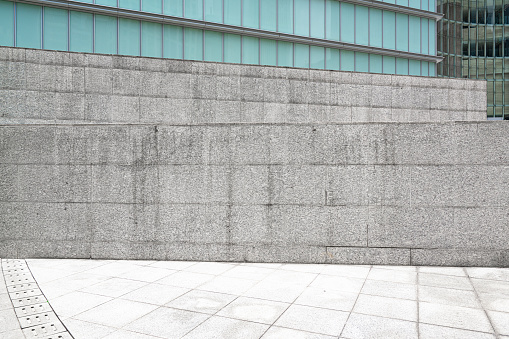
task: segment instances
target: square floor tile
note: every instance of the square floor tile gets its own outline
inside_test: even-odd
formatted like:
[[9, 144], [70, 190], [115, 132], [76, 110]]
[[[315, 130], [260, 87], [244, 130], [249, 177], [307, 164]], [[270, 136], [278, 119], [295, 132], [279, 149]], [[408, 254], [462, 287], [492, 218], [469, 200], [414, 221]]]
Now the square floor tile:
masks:
[[276, 322], [275, 325], [278, 326], [328, 335], [335, 336], [339, 336], [348, 317], [348, 312], [339, 311], [305, 306], [297, 305], [291, 305]]
[[101, 339], [155, 339], [160, 337], [151, 336], [135, 332], [124, 330], [118, 330], [103, 338]]
[[349, 318], [341, 335], [341, 338], [358, 339], [418, 339], [418, 334], [417, 323], [401, 320], [352, 313]]
[[466, 290], [451, 289], [427, 286], [419, 286], [419, 300], [432, 303], [442, 304], [467, 307], [474, 308], [480, 308], [481, 306], [478, 301], [475, 292]]
[[494, 311], [488, 311], [488, 314], [496, 330], [499, 334], [509, 336], [509, 313], [498, 312]]
[[231, 269], [238, 264], [227, 263], [215, 262], [200, 262], [188, 267], [184, 271], [199, 273], [217, 275], [221, 274]]
[[213, 279], [216, 276], [209, 274], [205, 274], [190, 272], [182, 271], [178, 272], [156, 281], [157, 283], [164, 284], [192, 289], [197, 287]]
[[280, 270], [293, 271], [301, 272], [314, 273], [321, 273], [326, 266], [327, 265], [321, 264], [284, 264], [279, 268]]
[[39, 285], [42, 289], [47, 287], [50, 289], [54, 288], [66, 290], [79, 290], [96, 284], [111, 278], [103, 275], [92, 274], [85, 271], [85, 272], [78, 273], [71, 275], [46, 283], [42, 283]]
[[470, 290], [474, 290], [472, 285], [467, 277], [462, 277], [442, 275], [438, 274], [424, 273], [419, 273], [419, 285], [439, 287], [453, 289]]
[[509, 282], [504, 281], [500, 281], [481, 279], [476, 279], [472, 278], [471, 281], [478, 293], [482, 293], [501, 294], [509, 297]]
[[406, 271], [402, 270], [390, 269], [372, 268], [368, 275], [367, 280], [377, 280], [394, 282], [410, 284], [415, 284], [417, 280], [417, 273], [413, 271]]
[[99, 305], [108, 302], [113, 298], [104, 296], [86, 293], [78, 291], [75, 291], [51, 300], [51, 305], [55, 312], [59, 317], [71, 317], [78, 314], [88, 310]]
[[247, 290], [256, 284], [256, 281], [230, 277], [218, 276], [213, 279], [198, 287], [196, 289], [204, 290], [221, 293], [240, 295]]
[[149, 265], [151, 267], [155, 267], [168, 269], [175, 270], [182, 270], [196, 264], [198, 262], [188, 261], [156, 261], [156, 262]]
[[113, 332], [116, 331], [116, 328], [83, 321], [71, 318], [68, 318], [63, 321], [64, 324], [75, 339], [100, 339]]
[[129, 271], [131, 271], [139, 266], [131, 263], [127, 263], [120, 260], [115, 261], [96, 267], [92, 268], [84, 272], [91, 274], [95, 274], [109, 276], [118, 276]]
[[0, 333], [9, 331], [19, 329], [19, 323], [17, 318], [13, 309], [8, 309], [0, 311]]
[[419, 266], [419, 273], [428, 273], [446, 275], [463, 277], [467, 277], [466, 276], [464, 269], [460, 267], [447, 267], [427, 266]]
[[107, 280], [91, 286], [85, 288], [80, 291], [90, 293], [101, 295], [113, 297], [119, 297], [143, 286], [144, 286], [148, 283], [139, 281], [117, 278], [111, 278]]
[[119, 299], [115, 299], [106, 303], [91, 309], [74, 317], [76, 319], [102, 325], [120, 328], [149, 313], [156, 309], [159, 306]]
[[[9, 293], [1, 293], [0, 296], [0, 310], [11, 309], [12, 307], [11, 299], [10, 298], [8, 294]], [[1, 276], [0, 278], [1, 280]]]
[[217, 315], [237, 319], [261, 323], [270, 324], [274, 323], [284, 311], [288, 308], [290, 304], [266, 300], [243, 297], [239, 297], [217, 313]]
[[473, 278], [491, 280], [496, 280], [509, 282], [509, 268], [490, 268], [476, 267], [474, 268], [467, 268], [468, 275]]
[[347, 277], [365, 279], [369, 273], [371, 266], [366, 266], [344, 265], [326, 265], [320, 274], [333, 275], [337, 275]]
[[210, 314], [214, 314], [234, 300], [238, 296], [199, 290], [191, 290], [191, 291], [166, 304], [166, 306], [174, 308]]
[[509, 312], [509, 296], [499, 294], [479, 293], [479, 297], [484, 308], [488, 310], [504, 312]]
[[287, 271], [278, 269], [272, 273], [267, 276], [263, 281], [281, 284], [290, 285], [309, 285], [319, 274], [306, 272]]
[[274, 269], [265, 268], [250, 266], [238, 265], [222, 274], [222, 276], [228, 277], [232, 277], [246, 279], [259, 281], [267, 277], [270, 273], [274, 272]]
[[74, 272], [71, 272], [58, 269], [50, 268], [31, 268], [31, 272], [33, 276], [38, 283], [43, 283], [53, 281], [58, 279], [64, 277], [74, 274]]
[[141, 281], [148, 282], [153, 282], [159, 280], [178, 271], [172, 270], [162, 268], [150, 267], [138, 267], [134, 269], [124, 273], [118, 277], [122, 278]]
[[364, 283], [364, 279], [352, 278], [345, 277], [339, 276], [323, 275], [319, 275], [310, 285], [311, 287], [342, 291], [346, 292], [355, 293], [359, 293]]
[[255, 285], [247, 291], [243, 293], [243, 296], [276, 301], [285, 302], [289, 303], [294, 302], [301, 293], [306, 289], [307, 285], [294, 285], [278, 284], [272, 281], [267, 281], [263, 280]]
[[6, 332], [1, 332], [0, 330], [1, 338], [4, 339], [24, 339], [26, 338], [22, 330], [18, 328], [19, 329], [11, 330], [10, 330]]
[[158, 305], [163, 305], [186, 293], [191, 290], [185, 288], [161, 284], [151, 283], [153, 284], [146, 285], [140, 288], [126, 294], [120, 298], [124, 299]]
[[421, 323], [425, 323], [463, 329], [490, 333], [492, 331], [491, 326], [485, 314], [484, 310], [478, 309], [455, 306], [423, 302], [419, 302], [419, 319]]
[[292, 329], [285, 328], [273, 326], [261, 337], [264, 339], [335, 339], [335, 336], [330, 336], [309, 332]]
[[196, 327], [211, 316], [205, 314], [170, 308], [162, 307], [154, 311], [127, 325], [124, 329], [149, 335], [166, 338], [180, 338]]
[[435, 339], [439, 338], [456, 339], [495, 339], [495, 336], [493, 334], [471, 331], [453, 328], [433, 325], [427, 324], [419, 324], [419, 331], [420, 339]]
[[321, 288], [307, 287], [295, 301], [295, 304], [331, 309], [343, 311], [351, 311], [359, 294]]
[[362, 294], [376, 295], [380, 296], [397, 298], [413, 300], [417, 300], [417, 285], [413, 284], [407, 284], [387, 281], [375, 280], [366, 280], [361, 291]]
[[411, 321], [417, 321], [417, 301], [384, 297], [360, 294], [357, 300], [353, 312], [397, 319]]
[[209, 338], [210, 339], [214, 338], [221, 339], [235, 339], [239, 338], [246, 339], [253, 339], [260, 338], [263, 333], [268, 329], [269, 325], [255, 323], [234, 319], [213, 316], [202, 324], [193, 330], [183, 338], [188, 339], [196, 338], [197, 339]]

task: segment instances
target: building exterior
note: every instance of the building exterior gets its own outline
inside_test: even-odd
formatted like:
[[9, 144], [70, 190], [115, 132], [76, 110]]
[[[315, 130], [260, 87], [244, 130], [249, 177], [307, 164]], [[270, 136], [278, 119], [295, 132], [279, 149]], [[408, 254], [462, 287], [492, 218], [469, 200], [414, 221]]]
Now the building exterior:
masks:
[[438, 54], [444, 57], [444, 61], [438, 65], [438, 76], [478, 79], [486, 79], [488, 83], [488, 119], [509, 119], [509, 85], [507, 81], [505, 60], [509, 55], [509, 2], [501, 0], [474, 1], [458, 0], [438, 0], [438, 11], [444, 14], [444, 19], [438, 23]]
[[0, 0], [0, 45], [5, 46], [94, 53], [127, 55], [250, 64], [408, 75], [436, 76], [436, 63], [441, 60], [436, 54], [436, 21], [442, 17], [435, 12], [435, 0], [408, 0], [376, 1], [354, 0], [343, 1], [329, 0], [86, 0], [81, 1], [47, 0], [27, 0], [20, 1]]

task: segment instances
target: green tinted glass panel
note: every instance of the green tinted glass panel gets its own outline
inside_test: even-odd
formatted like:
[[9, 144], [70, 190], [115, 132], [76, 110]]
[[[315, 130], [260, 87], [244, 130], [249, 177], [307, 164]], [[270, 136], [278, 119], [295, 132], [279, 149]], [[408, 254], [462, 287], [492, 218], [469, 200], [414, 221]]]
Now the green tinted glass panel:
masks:
[[224, 23], [226, 24], [239, 26], [241, 23], [241, 1], [237, 0], [224, 0]]
[[369, 56], [369, 72], [374, 73], [382, 73], [383, 69], [382, 62], [382, 57], [381, 55], [371, 54]]
[[403, 6], [408, 7], [408, 0], [396, 0], [396, 4], [399, 5]]
[[260, 65], [267, 65], [276, 66], [277, 64], [277, 44], [275, 40], [261, 39], [260, 40]]
[[201, 30], [190, 28], [184, 28], [184, 59], [191, 60], [203, 60], [203, 31]]
[[421, 75], [421, 66], [420, 61], [416, 60], [409, 60], [409, 75], [417, 75], [417, 76]]
[[436, 12], [436, 9], [435, 0], [429, 0], [428, 10], [434, 12]]
[[408, 33], [408, 15], [397, 13], [396, 16], [396, 49], [399, 50], [404, 51], [408, 51], [408, 42], [409, 38]]
[[[117, 0], [95, 0], [95, 3], [99, 5], [101, 5], [113, 7], [117, 7]], [[90, 2], [92, 2], [91, 0]]]
[[208, 21], [222, 23], [223, 19], [222, 17], [223, 13], [222, 0], [205, 0], [204, 9], [205, 20]]
[[294, 49], [294, 67], [305, 68], [309, 68], [309, 45], [295, 44]]
[[429, 20], [429, 31], [428, 35], [429, 39], [429, 53], [430, 55], [434, 55], [436, 54], [435, 37], [435, 32], [436, 24], [434, 20]]
[[140, 21], [128, 19], [119, 18], [119, 30], [118, 53], [122, 55], [127, 55], [140, 56]]
[[314, 46], [310, 46], [310, 68], [317, 69], [325, 69], [325, 48], [321, 47]]
[[264, 30], [276, 31], [276, 24], [277, 2], [272, 0], [260, 0], [260, 10], [261, 8], [260, 17], [260, 28]]
[[339, 41], [339, 11], [340, 3], [335, 0], [327, 0], [326, 7], [326, 37], [327, 39]]
[[[391, 12], [383, 11], [383, 48], [394, 49], [395, 49], [395, 35], [396, 29], [395, 24], [396, 20], [395, 17], [395, 13]], [[384, 72], [385, 74], [385, 69]]]
[[395, 58], [393, 57], [387, 56], [383, 56], [383, 73], [388, 74], [395, 74], [396, 70], [395, 65]]
[[[119, 8], [122, 8], [134, 10], [140, 10], [140, 1], [138, 0], [118, 0], [119, 6]], [[149, 0], [152, 1], [154, 0]]]
[[162, 0], [142, 0], [142, 11], [144, 11], [154, 13], [162, 13]]
[[341, 28], [340, 26], [341, 37], [341, 41], [353, 43], [355, 42], [355, 37], [354, 33], [355, 29], [355, 9], [354, 11], [355, 6], [351, 4], [347, 3], [341, 3], [341, 13], [340, 20]]
[[396, 58], [396, 74], [404, 75], [408, 75], [408, 59], [398, 58]]
[[426, 62], [422, 61], [421, 64], [421, 70], [422, 74], [420, 75], [424, 76], [428, 76], [429, 74], [429, 66], [428, 62]]
[[187, 18], [199, 20], [203, 20], [203, 0], [185, 0], [184, 3], [185, 4], [184, 11], [184, 16]]
[[258, 38], [248, 37], [242, 37], [242, 63], [245, 64], [259, 64], [259, 40]]
[[420, 8], [427, 11], [428, 9], [428, 0], [422, 0], [421, 3], [422, 8]]
[[310, 22], [311, 27], [310, 28], [310, 36], [318, 38], [325, 38], [325, 28], [324, 24], [325, 12], [325, 0], [310, 0], [310, 16], [312, 19]]
[[369, 70], [369, 58], [368, 54], [364, 53], [356, 52], [355, 55], [355, 71], [358, 72], [368, 72]]
[[183, 15], [183, 0], [164, 0], [164, 2], [163, 13], [167, 15], [182, 17]]
[[14, 2], [4, 1], [0, 0], [0, 45], [5, 46], [14, 46]]
[[241, 63], [241, 37], [238, 35], [228, 34], [224, 34], [224, 61], [232, 63]]
[[243, 17], [242, 25], [246, 27], [255, 28], [259, 28], [259, 0], [243, 0]]
[[142, 56], [153, 57], [162, 57], [162, 25], [157, 23], [146, 22], [142, 22], [142, 48], [141, 50]]
[[356, 6], [355, 15], [355, 27], [356, 31], [355, 34], [356, 44], [368, 45], [369, 41], [369, 33], [368, 29], [369, 15], [368, 16], [369, 10], [367, 7], [361, 6]]
[[95, 15], [95, 53], [112, 54], [117, 54], [117, 18], [115, 17], [99, 15]]
[[294, 0], [295, 7], [294, 10], [294, 15], [295, 25], [294, 29], [296, 35], [309, 36], [309, 4], [310, 6], [309, 0]]
[[280, 32], [292, 34], [293, 32], [293, 0], [278, 0], [278, 31]]
[[340, 68], [340, 51], [336, 49], [332, 49], [328, 48], [326, 50], [326, 69], [331, 70], [339, 70]]
[[179, 59], [183, 59], [183, 31], [182, 27], [175, 26], [169, 25], [164, 25], [163, 30], [163, 57], [168, 58]]
[[435, 76], [435, 64], [430, 62], [429, 65], [429, 76]]
[[66, 51], [68, 48], [68, 11], [66, 10], [47, 7], [44, 10], [44, 31], [43, 48], [45, 49]]
[[420, 30], [421, 32], [420, 23], [420, 18], [418, 17], [410, 16], [409, 19], [409, 37], [410, 35], [409, 44], [409, 51], [415, 53], [420, 53], [421, 42], [420, 37], [421, 37]]
[[382, 47], [382, 11], [378, 9], [371, 8], [370, 11], [369, 32], [370, 40], [369, 42], [370, 46], [378, 47]]
[[420, 9], [421, 1], [422, 0], [408, 0], [409, 4], [407, 5], [412, 8]]
[[41, 16], [42, 10], [40, 6], [29, 5], [21, 3], [16, 3], [16, 47], [37, 48], [41, 48]]
[[70, 11], [70, 51], [79, 52], [93, 52], [93, 15], [88, 13]]
[[383, 2], [394, 4], [396, 3], [396, 0], [384, 0]]
[[422, 29], [421, 30], [421, 45], [422, 49], [421, 53], [426, 54], [430, 53], [429, 52], [429, 46], [428, 31], [429, 33], [428, 26], [428, 19], [421, 18]]
[[351, 51], [341, 50], [340, 55], [340, 66], [341, 70], [346, 71], [354, 71], [355, 69], [355, 53]]
[[205, 31], [204, 35], [205, 41], [205, 51], [204, 60], [207, 61], [222, 62], [222, 33], [218, 32], [209, 31]]
[[293, 44], [288, 42], [278, 41], [278, 66], [291, 67], [293, 67]]

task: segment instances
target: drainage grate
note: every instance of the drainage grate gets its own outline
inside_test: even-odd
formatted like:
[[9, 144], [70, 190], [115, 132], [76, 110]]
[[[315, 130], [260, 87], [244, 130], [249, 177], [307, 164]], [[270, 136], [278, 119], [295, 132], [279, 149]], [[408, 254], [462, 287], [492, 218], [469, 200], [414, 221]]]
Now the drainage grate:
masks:
[[70, 334], [54, 312], [50, 305], [35, 281], [27, 265], [25, 260], [15, 259], [2, 259], [2, 269], [8, 292], [21, 328], [26, 338], [49, 339], [73, 339], [72, 335]]

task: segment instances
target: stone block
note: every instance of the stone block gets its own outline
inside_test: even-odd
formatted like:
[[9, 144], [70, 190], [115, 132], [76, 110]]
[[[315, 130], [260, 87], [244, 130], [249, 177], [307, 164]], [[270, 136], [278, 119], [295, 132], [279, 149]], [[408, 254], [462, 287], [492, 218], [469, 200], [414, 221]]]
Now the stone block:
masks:
[[330, 206], [361, 205], [365, 205], [381, 204], [383, 192], [381, 190], [381, 174], [376, 170], [374, 166], [364, 166], [330, 166], [326, 168], [326, 181], [325, 188], [326, 194], [324, 203]]
[[504, 165], [509, 163], [509, 150], [504, 144], [508, 137], [507, 123], [504, 121], [484, 121], [475, 123], [460, 123], [456, 124], [457, 156], [459, 163], [495, 165]]
[[192, 66], [193, 62], [174, 59], [165, 59], [166, 63], [166, 72], [171, 73], [188, 73], [190, 74], [192, 70]]
[[449, 93], [448, 89], [438, 88], [431, 88], [429, 89], [431, 101], [430, 102], [430, 107], [431, 109], [442, 110], [448, 110], [449, 108]]
[[95, 125], [97, 126], [86, 127], [89, 129], [87, 137], [89, 141], [87, 150], [89, 155], [90, 164], [112, 164], [121, 165], [132, 164], [134, 160], [133, 156], [130, 131], [132, 129], [127, 126], [118, 125], [116, 126], [105, 126]]
[[[470, 112], [471, 111], [481, 111], [486, 112], [487, 110], [487, 96], [485, 91], [480, 91], [482, 90], [477, 91], [473, 90], [468, 90], [465, 92], [466, 100], [466, 110]], [[481, 120], [485, 120], [485, 116], [484, 118]]]
[[454, 210], [454, 223], [452, 228], [445, 233], [450, 238], [446, 241], [447, 246], [435, 246], [442, 248], [447, 248], [483, 250], [507, 250], [509, 239], [509, 217], [506, 211], [507, 207], [492, 207], [488, 208], [458, 208]]
[[[142, 84], [143, 74], [142, 72], [129, 69], [112, 69], [112, 88], [113, 94], [123, 95], [140, 96], [142, 89]], [[87, 86], [88, 89], [88, 83]]]
[[331, 100], [331, 88], [330, 83], [326, 82], [309, 82], [307, 85], [309, 94], [309, 98], [308, 103], [318, 105], [329, 105]]
[[32, 241], [18, 241], [18, 256], [21, 258], [54, 258], [77, 259], [89, 259], [91, 255], [90, 243], [86, 242], [64, 241], [45, 241], [36, 240]]
[[327, 257], [326, 248], [323, 246], [293, 246], [289, 245], [285, 246], [280, 246], [268, 245], [266, 246], [245, 247], [244, 261], [249, 262], [275, 262], [298, 263], [324, 263], [328, 261]]
[[0, 117], [17, 118], [39, 118], [38, 111], [28, 110], [26, 108], [27, 96], [31, 96], [39, 93], [37, 92], [28, 91], [22, 90], [0, 90]]
[[224, 150], [230, 154], [232, 164], [269, 164], [270, 149], [269, 138], [270, 127], [259, 125], [244, 125], [239, 127], [235, 126], [229, 129], [229, 141], [227, 149]]
[[412, 256], [410, 265], [433, 266], [465, 266], [469, 267], [473, 266], [486, 267], [507, 267], [509, 264], [509, 251], [505, 250], [464, 249], [411, 249]]
[[236, 101], [225, 101], [209, 100], [208, 102], [209, 106], [212, 111], [213, 122], [229, 124], [234, 123], [239, 123], [244, 121], [244, 112], [247, 119], [253, 119], [256, 121], [261, 121], [256, 119], [256, 113], [260, 116], [261, 110], [257, 107], [253, 107], [253, 111], [250, 110], [251, 106], [249, 106], [245, 111], [241, 108], [246, 106], [244, 104], [257, 104], [263, 107], [263, 103], [251, 103]]
[[368, 247], [364, 248], [354, 247], [327, 247], [326, 251], [327, 255], [327, 262], [335, 264], [346, 264], [369, 265], [410, 265], [410, 249], [400, 248], [378, 248]]
[[207, 139], [207, 128], [198, 126], [189, 127], [165, 126], [158, 126], [157, 139], [157, 155], [158, 163], [163, 164], [202, 164], [207, 160], [205, 143]]
[[351, 105], [361, 107], [370, 107], [372, 104], [372, 87], [368, 85], [354, 85], [350, 85], [349, 94], [348, 92], [342, 95], [347, 95], [347, 94], [351, 95]]
[[353, 95], [357, 95], [355, 94], [350, 84], [346, 83], [337, 83], [333, 82], [330, 84], [331, 96], [331, 105], [336, 106], [351, 107], [353, 100]]
[[25, 52], [28, 51], [27, 49], [19, 48], [6, 47], [0, 46], [0, 60], [7, 61], [18, 61], [25, 62]]
[[14, 164], [20, 163], [29, 164], [46, 164], [50, 163], [54, 160], [53, 156], [55, 148], [55, 128], [51, 126], [4, 126], [0, 128], [0, 163], [7, 164], [7, 163]]
[[356, 246], [363, 247], [367, 245], [368, 241], [368, 231], [370, 227], [378, 222], [379, 215], [376, 208], [361, 206], [335, 206], [333, 207], [325, 207], [328, 211], [328, 218], [330, 226], [329, 231], [329, 238], [326, 244], [328, 246]]
[[122, 203], [126, 204], [135, 202], [135, 190], [134, 186], [135, 166], [107, 165], [94, 165], [92, 168], [92, 202], [101, 203]]
[[[17, 249], [18, 245], [16, 241], [12, 240], [0, 240], [0, 256], [3, 258], [19, 258]], [[0, 50], [0, 54], [1, 56], [1, 52]]]
[[84, 74], [85, 80], [85, 93], [94, 93], [107, 95], [111, 95], [113, 92], [113, 76], [114, 72], [112, 69], [92, 68], [85, 68]]
[[54, 157], [51, 162], [55, 164], [84, 165], [92, 162], [89, 148], [92, 143], [90, 136], [90, 129], [81, 127], [61, 126], [55, 128]]
[[290, 123], [310, 123], [312, 122], [311, 118], [309, 114], [309, 104], [291, 103], [286, 105], [287, 111], [285, 118], [285, 122]]
[[420, 109], [419, 110], [429, 109], [430, 105], [430, 100], [433, 100], [433, 97], [430, 98], [429, 90], [416, 87], [393, 87], [391, 92], [392, 98], [392, 108]]
[[132, 210], [134, 222], [134, 226], [130, 235], [130, 240], [134, 242], [154, 242], [159, 240], [158, 235], [161, 230], [160, 228], [161, 222], [161, 210], [164, 205], [154, 204], [148, 203], [134, 204]]
[[264, 118], [263, 122], [268, 123], [282, 123], [287, 120], [288, 110], [288, 104], [278, 103], [267, 103], [267, 102], [263, 104], [264, 114]]
[[462, 190], [458, 186], [459, 177], [457, 170], [451, 170], [451, 166], [440, 166], [433, 165], [429, 166], [411, 166], [409, 173], [411, 179], [409, 188], [411, 189], [409, 204], [413, 206], [435, 206], [439, 207], [446, 206], [454, 206], [457, 189]]
[[501, 167], [477, 165], [470, 166], [458, 165], [454, 171], [456, 174], [456, 179], [453, 184], [454, 188], [452, 195], [456, 206], [471, 207], [500, 207], [509, 205], [509, 175], [506, 166]]
[[372, 86], [371, 91], [371, 107], [390, 108], [392, 104], [392, 94], [391, 87], [385, 86]]
[[0, 201], [20, 201], [17, 189], [17, 183], [19, 175], [18, 174], [18, 166], [16, 165], [0, 164]]
[[157, 257], [158, 252], [160, 256], [162, 251], [156, 251], [157, 246], [155, 244], [146, 242], [131, 242], [95, 241], [90, 244], [90, 252], [89, 257], [95, 259], [110, 259], [137, 260], [160, 259], [164, 259], [164, 256]]
[[449, 90], [449, 100], [448, 98], [449, 105], [448, 107], [449, 111], [460, 111], [465, 112], [467, 109], [467, 94], [468, 92], [464, 90], [450, 89]]
[[139, 69], [139, 61], [141, 58], [133, 56], [127, 56], [113, 55], [112, 58], [113, 68], [116, 69], [121, 69], [125, 70], [138, 71]]
[[288, 79], [291, 80], [308, 81], [309, 79], [309, 74], [310, 70], [306, 69], [292, 68], [287, 68], [286, 74]]
[[240, 101], [240, 77], [236, 76], [218, 76], [215, 78], [216, 86], [217, 100]]
[[[236, 101], [232, 103], [235, 110], [238, 106], [240, 111], [229, 112], [229, 116], [231, 116], [233, 120], [229, 120], [229, 122], [234, 122], [236, 121], [244, 123], [262, 123], [266, 122], [267, 117], [271, 117], [274, 110], [276, 115], [280, 105], [283, 106], [283, 110], [285, 108], [285, 104], [274, 104], [270, 103], [258, 102], [240, 102]], [[240, 113], [240, 121], [239, 119], [237, 113]], [[222, 115], [223, 115], [227, 112], [223, 112]], [[275, 108], [274, 105], [279, 106]], [[269, 105], [273, 105], [271, 108]]]
[[210, 125], [203, 131], [204, 135], [204, 142], [203, 147], [204, 155], [203, 161], [208, 164], [223, 165], [229, 165], [232, 163], [231, 126], [225, 125]]
[[251, 245], [255, 247], [271, 244], [273, 240], [272, 237], [273, 232], [270, 224], [269, 207], [262, 205], [232, 205], [231, 210], [230, 224], [231, 230], [231, 240], [233, 244]]
[[393, 122], [392, 117], [392, 109], [390, 108], [372, 107], [371, 109], [371, 113], [372, 121], [375, 122]]
[[324, 205], [325, 195], [326, 169], [322, 166], [284, 166], [276, 165], [270, 167], [269, 178], [269, 194], [270, 202], [274, 204], [288, 204], [311, 205]]
[[352, 109], [351, 107], [341, 106], [330, 106], [329, 121], [329, 122], [334, 123], [347, 123], [352, 121]]
[[277, 78], [275, 79], [268, 79], [264, 80], [264, 84], [263, 88], [264, 92], [264, 101], [268, 103], [289, 103], [289, 93], [290, 92], [289, 85], [289, 81], [284, 78], [281, 79]]
[[159, 58], [151, 58], [145, 57], [143, 58], [139, 58], [139, 68], [141, 71], [158, 72], [166, 72], [167, 70], [167, 64], [165, 59]]
[[309, 121], [313, 123], [320, 123], [318, 124], [328, 123], [331, 110], [330, 106], [328, 104], [324, 105], [315, 105], [309, 104], [308, 107], [308, 111]]
[[94, 54], [90, 53], [91, 54], [86, 54], [86, 67], [89, 68], [113, 69], [113, 55], [98, 54]]
[[118, 242], [129, 241], [135, 227], [135, 220], [133, 217], [134, 204], [116, 203], [103, 204], [95, 203], [90, 205], [90, 229], [92, 233], [92, 240], [95, 242], [101, 242], [105, 241]]
[[411, 109], [408, 113], [408, 121], [411, 122], [429, 122], [431, 121], [430, 112], [429, 110]]
[[251, 77], [246, 77], [244, 76], [240, 78], [240, 101], [263, 102], [264, 100], [264, 89], [265, 83], [269, 82], [269, 80], [259, 78]]
[[2, 62], [0, 65], [0, 89], [16, 89], [23, 90], [27, 88], [26, 74], [29, 70], [24, 62]]
[[159, 91], [161, 96], [166, 97], [178, 99], [191, 99], [193, 94], [191, 84], [191, 74], [183, 73], [161, 73], [162, 83], [157, 84], [162, 87]]
[[[137, 123], [140, 119], [140, 109], [141, 107], [152, 112], [148, 107], [151, 107], [151, 100], [158, 100], [153, 98], [142, 98], [130, 96], [119, 96], [96, 94], [86, 94], [84, 98], [85, 105], [84, 120], [101, 122], [100, 121], [116, 123], [122, 122], [129, 123]], [[155, 122], [159, 120], [155, 117], [150, 121]], [[143, 105], [139, 102], [142, 101]]]
[[264, 165], [260, 165], [258, 166], [244, 166], [234, 167], [232, 170], [232, 177], [229, 179], [231, 187], [231, 202], [234, 204], [246, 204], [250, 205], [269, 204], [269, 167]]
[[311, 100], [311, 84], [315, 84], [306, 81], [294, 80], [289, 80], [288, 98], [288, 102], [292, 104], [308, 104]]
[[40, 118], [46, 120], [54, 119], [59, 120], [74, 120], [81, 121], [84, 119], [85, 109], [85, 98], [83, 94], [79, 93], [39, 92], [39, 100], [38, 107], [44, 107], [40, 112]]
[[[139, 118], [141, 122], [150, 123], [160, 123], [183, 124], [189, 123], [193, 112], [193, 104], [192, 99], [153, 98], [151, 97], [132, 97], [135, 101], [139, 100]], [[138, 109], [138, 107], [131, 107], [134, 109]], [[126, 99], [130, 97], [122, 97]]]
[[373, 120], [372, 111], [371, 107], [352, 107], [352, 122], [372, 122]]
[[192, 98], [197, 99], [202, 99], [217, 100], [217, 80], [216, 82], [217, 77], [212, 75], [200, 75], [202, 74], [197, 75], [193, 74], [190, 79], [190, 85], [192, 96]]

